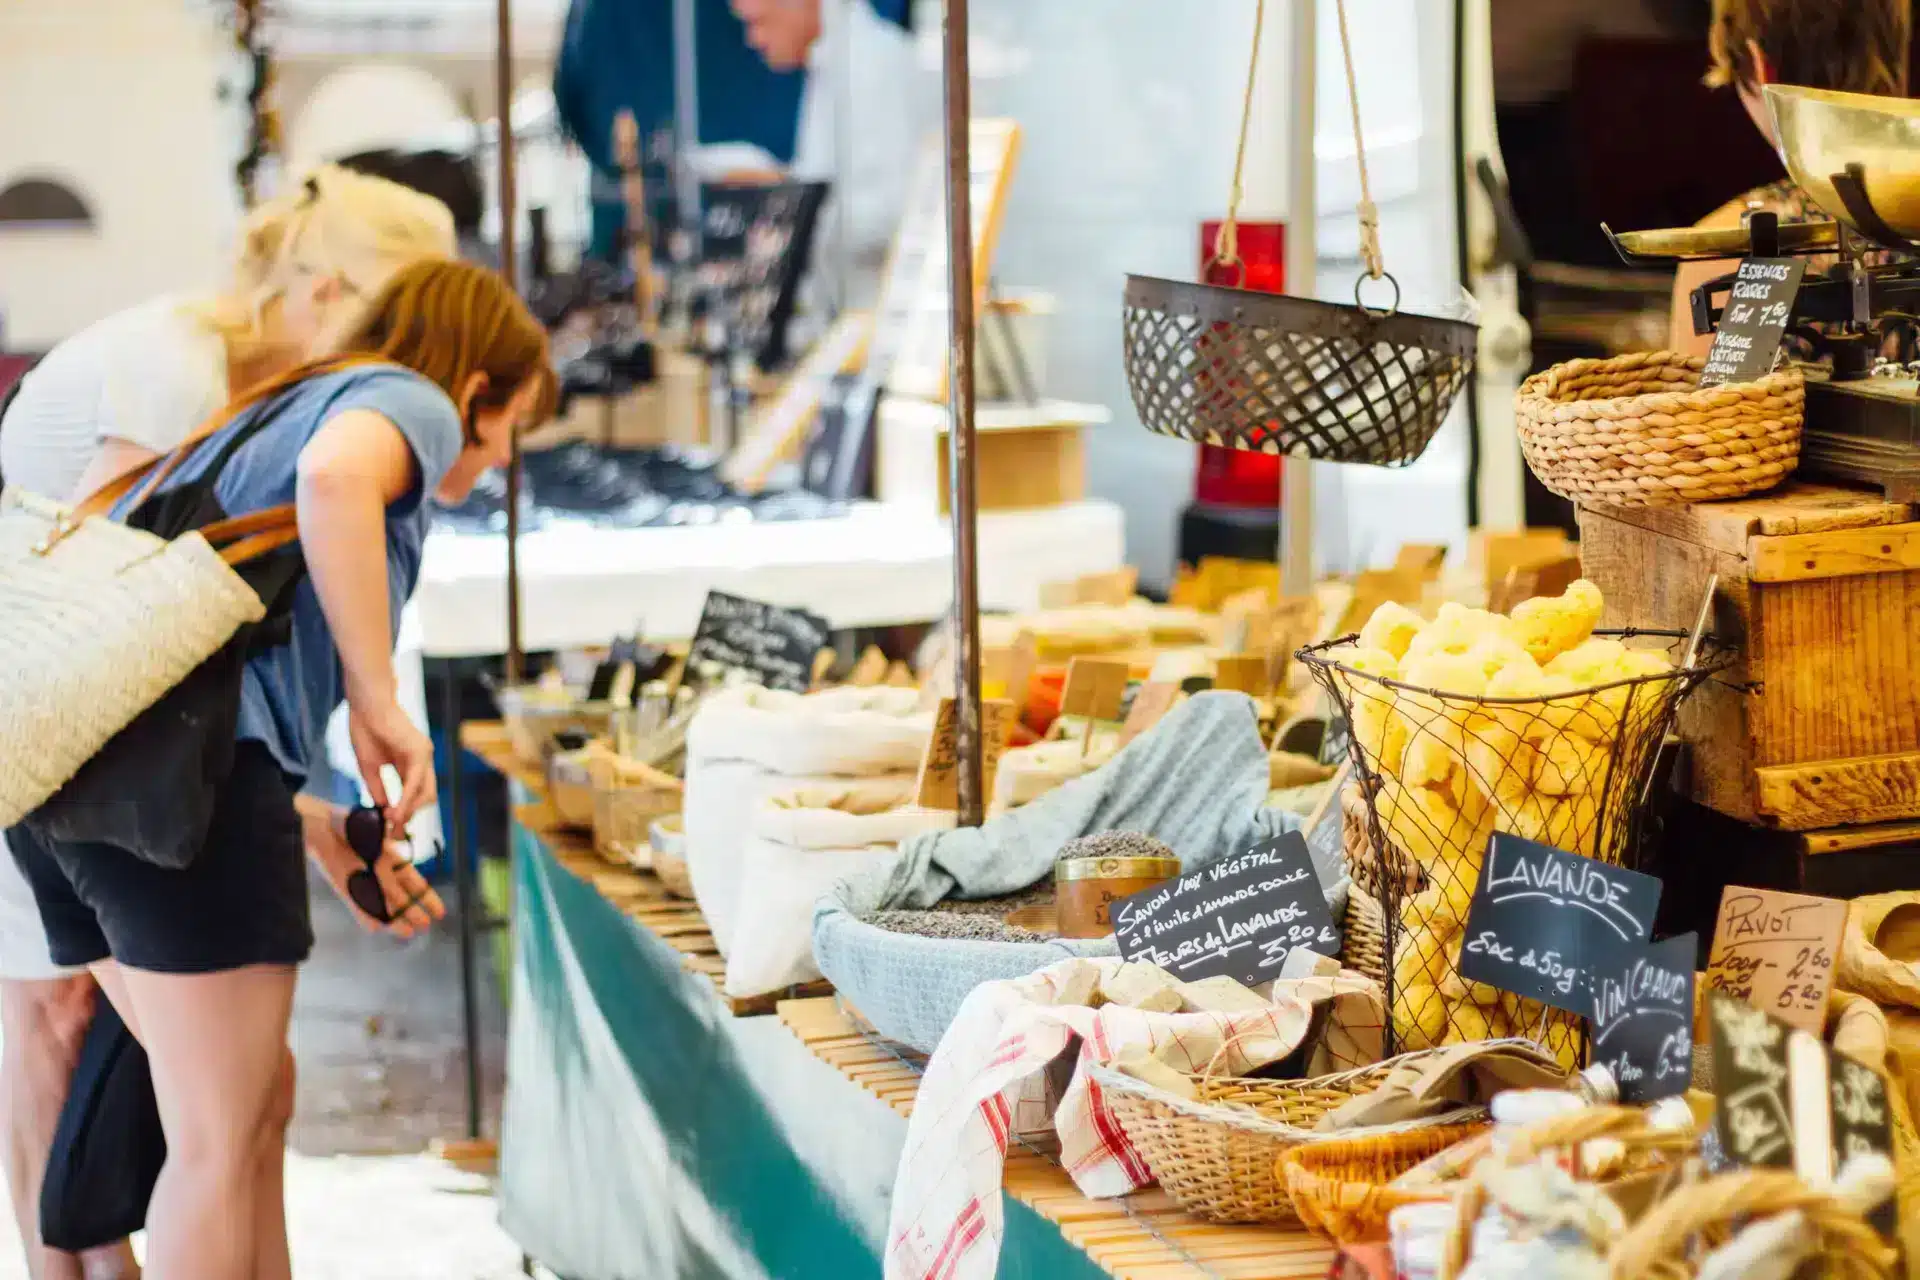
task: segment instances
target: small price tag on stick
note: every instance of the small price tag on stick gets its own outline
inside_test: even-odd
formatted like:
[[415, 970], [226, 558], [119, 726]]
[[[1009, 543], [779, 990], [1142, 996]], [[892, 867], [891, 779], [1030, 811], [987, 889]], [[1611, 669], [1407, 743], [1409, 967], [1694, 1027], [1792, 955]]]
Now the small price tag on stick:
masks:
[[1086, 717], [1086, 725], [1081, 744], [1081, 754], [1083, 759], [1089, 749], [1094, 723], [1120, 720], [1130, 673], [1129, 663], [1119, 660], [1076, 657], [1070, 661], [1062, 694], [1061, 715]]
[[1268, 691], [1267, 683], [1268, 663], [1263, 653], [1222, 657], [1217, 661], [1213, 687], [1219, 690], [1241, 692], [1256, 697], [1264, 696]]
[[[926, 809], [957, 810], [959, 765], [956, 699], [943, 697], [936, 710], [933, 731], [922, 759], [916, 790], [916, 803]], [[992, 795], [998, 765], [1007, 748], [1015, 716], [1014, 704], [1002, 699], [989, 699], [982, 702], [982, 802]]]
[[1120, 660], [1076, 657], [1070, 661], [1062, 694], [1061, 715], [1079, 716], [1098, 721], [1119, 720], [1130, 671], [1129, 663]]
[[1821, 1035], [1847, 917], [1847, 905], [1844, 901], [1729, 885], [1724, 891], [1707, 968], [1706, 987], [1746, 1002], [1798, 1028]]
[[1143, 684], [1136, 690], [1120, 733], [1119, 742], [1122, 747], [1149, 730], [1173, 708], [1182, 693], [1178, 683], [1167, 681], [1150, 681]]
[[989, 698], [1004, 698], [1019, 706], [1025, 705], [1032, 674], [1037, 664], [1036, 642], [1031, 632], [1021, 630], [1011, 645], [985, 648], [981, 655], [981, 674], [983, 695]]
[[1740, 262], [1700, 378], [1701, 387], [1757, 380], [1771, 372], [1776, 354], [1791, 315], [1806, 263], [1801, 258], [1747, 258]]

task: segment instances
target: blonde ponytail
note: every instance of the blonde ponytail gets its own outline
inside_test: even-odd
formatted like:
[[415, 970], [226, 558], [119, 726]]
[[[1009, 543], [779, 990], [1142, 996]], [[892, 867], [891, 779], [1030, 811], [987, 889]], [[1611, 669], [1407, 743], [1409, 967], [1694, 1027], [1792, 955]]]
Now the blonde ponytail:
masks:
[[453, 216], [442, 202], [394, 182], [334, 166], [322, 166], [292, 186], [289, 192], [257, 207], [247, 218], [240, 235], [232, 281], [225, 292], [198, 309], [199, 318], [242, 352], [264, 341], [264, 311], [300, 274], [325, 274], [340, 278], [363, 302], [377, 296], [394, 273], [412, 261], [452, 257], [456, 249]]

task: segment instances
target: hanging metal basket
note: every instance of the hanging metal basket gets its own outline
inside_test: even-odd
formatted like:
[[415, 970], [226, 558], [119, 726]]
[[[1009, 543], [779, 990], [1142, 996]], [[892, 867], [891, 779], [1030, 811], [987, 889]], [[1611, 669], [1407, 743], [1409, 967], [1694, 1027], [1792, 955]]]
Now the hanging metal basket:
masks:
[[[1144, 426], [1157, 433], [1220, 447], [1337, 462], [1395, 466], [1417, 460], [1434, 437], [1473, 368], [1478, 327], [1470, 322], [1400, 312], [1400, 286], [1385, 269], [1368, 175], [1354, 66], [1344, 0], [1336, 0], [1348, 99], [1352, 111], [1360, 197], [1357, 208], [1363, 274], [1355, 284], [1353, 306], [1229, 287], [1130, 275], [1124, 300], [1124, 354], [1131, 395]], [[1232, 184], [1207, 274], [1245, 265], [1238, 252], [1238, 218], [1266, 4], [1257, 0]], [[1368, 280], [1383, 281], [1392, 288], [1391, 305], [1379, 310], [1362, 302], [1361, 289]]]
[[1225, 287], [1130, 275], [1125, 294], [1124, 353], [1132, 399], [1143, 424], [1154, 432], [1205, 444], [1335, 462], [1404, 465], [1418, 459], [1437, 432], [1473, 368], [1478, 330], [1472, 323]]

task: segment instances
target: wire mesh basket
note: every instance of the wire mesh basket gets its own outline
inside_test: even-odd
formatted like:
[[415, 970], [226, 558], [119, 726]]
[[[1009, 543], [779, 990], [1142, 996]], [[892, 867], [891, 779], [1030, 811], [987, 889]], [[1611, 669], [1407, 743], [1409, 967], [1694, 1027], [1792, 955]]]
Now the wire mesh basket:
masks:
[[1124, 353], [1130, 392], [1143, 425], [1156, 433], [1223, 447], [1339, 462], [1402, 466], [1424, 453], [1472, 371], [1478, 332], [1474, 323], [1399, 312], [1226, 287], [1130, 275], [1124, 299]]
[[[1536, 698], [1465, 696], [1376, 676], [1347, 665], [1333, 652], [1355, 640], [1351, 635], [1297, 652], [1352, 726], [1352, 750], [1366, 842], [1375, 866], [1368, 879], [1385, 912], [1390, 1053], [1513, 1035], [1531, 1038], [1572, 1068], [1584, 1052], [1579, 1017], [1465, 979], [1458, 971], [1459, 950], [1489, 837], [1499, 831], [1620, 866], [1637, 862], [1649, 780], [1679, 704], [1728, 657], [1710, 642], [1687, 662], [1687, 632], [1620, 630], [1593, 634], [1663, 654], [1672, 668]], [[1419, 864], [1421, 878], [1410, 876], [1408, 861]]]

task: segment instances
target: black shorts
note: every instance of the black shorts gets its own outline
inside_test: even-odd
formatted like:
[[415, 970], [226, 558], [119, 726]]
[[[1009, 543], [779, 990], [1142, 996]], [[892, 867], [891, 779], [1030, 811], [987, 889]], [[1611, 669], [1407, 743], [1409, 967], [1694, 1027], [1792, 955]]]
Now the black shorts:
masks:
[[111, 958], [134, 969], [165, 973], [213, 973], [259, 964], [292, 965], [305, 961], [313, 944], [301, 822], [293, 804], [296, 788], [262, 745], [247, 740], [238, 746], [231, 775], [217, 795], [207, 840], [194, 862], [181, 871], [158, 867], [114, 846], [38, 840], [22, 826], [9, 830], [6, 840], [35, 895], [56, 965], [76, 967]]

